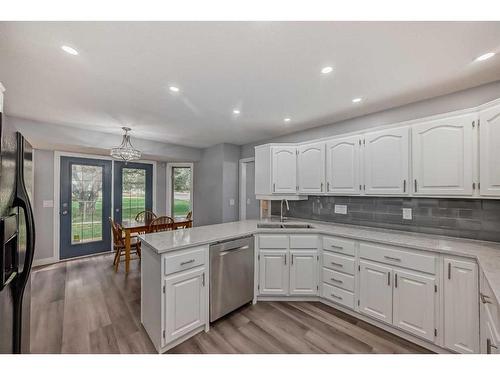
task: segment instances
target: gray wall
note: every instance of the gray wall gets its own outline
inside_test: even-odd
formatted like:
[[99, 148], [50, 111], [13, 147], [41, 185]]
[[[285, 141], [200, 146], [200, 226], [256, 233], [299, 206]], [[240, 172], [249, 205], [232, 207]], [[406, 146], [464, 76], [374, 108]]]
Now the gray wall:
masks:
[[[310, 196], [306, 201], [289, 201], [290, 211], [286, 214], [291, 217], [386, 228], [393, 229], [474, 239], [500, 242], [500, 200], [423, 198], [371, 197], [338, 197]], [[412, 208], [413, 214], [412, 220], [402, 220], [402, 207]], [[347, 214], [336, 214], [333, 209], [335, 204], [347, 205]], [[275, 216], [280, 214], [279, 202], [272, 202], [272, 212]]]
[[[231, 221], [238, 220], [238, 171], [240, 151], [240, 147], [235, 145], [225, 144], [219, 144], [204, 150], [199, 162], [194, 163], [194, 205], [193, 209], [195, 226], [214, 224]], [[233, 207], [229, 203], [231, 199], [235, 199]]]
[[448, 112], [477, 106], [492, 100], [500, 98], [500, 80], [492, 83], [426, 100], [382, 111], [364, 116], [354, 118], [281, 136], [249, 144], [242, 146], [241, 158], [254, 156], [254, 146], [272, 142], [297, 142], [306, 141], [358, 131], [380, 126], [406, 121]]

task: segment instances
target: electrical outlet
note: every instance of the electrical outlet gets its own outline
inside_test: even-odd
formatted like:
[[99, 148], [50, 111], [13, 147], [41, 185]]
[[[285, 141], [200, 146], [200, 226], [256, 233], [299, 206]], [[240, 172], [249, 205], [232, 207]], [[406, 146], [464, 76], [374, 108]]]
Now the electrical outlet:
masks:
[[229, 198], [229, 204], [230, 206], [234, 206], [235, 204], [235, 199], [231, 198], [230, 200]]
[[343, 205], [335, 204], [334, 207], [334, 213], [339, 214], [347, 214], [347, 205]]
[[404, 221], [405, 220], [412, 220], [412, 208], [402, 208], [402, 213]]

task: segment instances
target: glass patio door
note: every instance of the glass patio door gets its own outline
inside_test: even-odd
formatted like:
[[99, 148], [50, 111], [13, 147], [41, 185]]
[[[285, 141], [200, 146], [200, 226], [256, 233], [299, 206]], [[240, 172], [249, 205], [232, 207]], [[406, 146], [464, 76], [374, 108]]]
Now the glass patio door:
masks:
[[147, 210], [152, 211], [153, 207], [153, 196], [152, 192], [153, 178], [153, 167], [151, 164], [139, 163], [134, 163], [114, 162], [114, 218], [119, 224], [123, 221], [130, 221], [135, 220], [136, 215], [140, 212]]
[[103, 252], [111, 251], [111, 238], [110, 227], [108, 218], [111, 213], [111, 161], [107, 160], [67, 157], [61, 157], [60, 182], [60, 258], [64, 259]]
[[171, 168], [171, 179], [172, 177], [171, 186], [171, 217], [178, 220], [185, 218], [188, 213], [192, 211], [192, 170], [191, 166], [177, 165], [173, 164]]

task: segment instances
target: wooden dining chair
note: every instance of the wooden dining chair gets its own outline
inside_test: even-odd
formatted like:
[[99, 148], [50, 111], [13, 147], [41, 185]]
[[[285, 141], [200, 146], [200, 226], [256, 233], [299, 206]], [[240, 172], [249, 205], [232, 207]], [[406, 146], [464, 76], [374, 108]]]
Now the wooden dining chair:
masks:
[[192, 226], [192, 211], [189, 211], [187, 215], [186, 216], [185, 221], [187, 222], [186, 225], [179, 227], [179, 229], [184, 229], [193, 227]]
[[173, 229], [173, 225], [174, 221], [171, 217], [165, 216], [160, 216], [152, 221], [149, 226], [149, 233], [151, 233], [163, 231], [168, 231]]
[[151, 223], [151, 221], [157, 218], [157, 215], [152, 212], [153, 211], [146, 210], [141, 212], [140, 212], [136, 215], [135, 220], [137, 222], [143, 222], [147, 224]]
[[[118, 224], [110, 217], [109, 221], [111, 225], [113, 237], [113, 249], [115, 253], [113, 264], [115, 268], [115, 272], [117, 272], [121, 257], [126, 255], [126, 249], [125, 240], [123, 235], [123, 231], [120, 225]], [[141, 256], [141, 244], [139, 240], [135, 235], [131, 239], [131, 254], [137, 254], [139, 259]]]

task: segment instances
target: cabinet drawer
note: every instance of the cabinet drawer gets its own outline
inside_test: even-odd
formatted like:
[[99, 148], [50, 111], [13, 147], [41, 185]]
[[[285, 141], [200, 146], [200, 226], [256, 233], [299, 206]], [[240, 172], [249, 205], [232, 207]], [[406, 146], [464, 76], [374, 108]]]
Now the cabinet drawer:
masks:
[[480, 296], [480, 300], [491, 319], [492, 328], [497, 336], [500, 337], [500, 308], [498, 302], [495, 297], [486, 278], [483, 276], [481, 287]]
[[381, 245], [361, 242], [359, 254], [360, 258], [362, 258], [384, 263], [424, 272], [431, 274], [435, 274], [435, 257], [431, 255], [425, 255], [420, 253], [401, 250], [395, 247]]
[[318, 245], [318, 238], [317, 236], [305, 235], [290, 235], [290, 248], [293, 249], [317, 249]]
[[262, 235], [260, 236], [259, 237], [259, 248], [264, 249], [287, 249], [288, 247], [288, 243], [289, 239], [287, 235]]
[[196, 267], [205, 264], [205, 247], [199, 247], [197, 248], [191, 249], [184, 251], [165, 255], [164, 260], [164, 271], [166, 275]]
[[330, 285], [325, 283], [323, 283], [322, 293], [322, 297], [334, 302], [352, 309], [354, 308], [354, 294], [350, 292]]
[[323, 268], [322, 279], [324, 283], [327, 283], [335, 286], [349, 291], [354, 292], [354, 276], [349, 275], [339, 272], [331, 270], [327, 268]]
[[355, 263], [353, 258], [348, 257], [336, 254], [329, 252], [323, 252], [323, 266], [333, 270], [335, 270], [350, 274], [350, 275], [354, 275]]
[[355, 254], [355, 241], [351, 240], [334, 237], [323, 237], [323, 249], [326, 250], [337, 252], [347, 255], [354, 256]]

